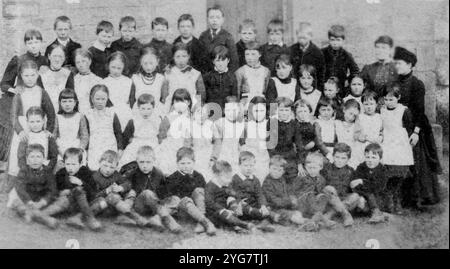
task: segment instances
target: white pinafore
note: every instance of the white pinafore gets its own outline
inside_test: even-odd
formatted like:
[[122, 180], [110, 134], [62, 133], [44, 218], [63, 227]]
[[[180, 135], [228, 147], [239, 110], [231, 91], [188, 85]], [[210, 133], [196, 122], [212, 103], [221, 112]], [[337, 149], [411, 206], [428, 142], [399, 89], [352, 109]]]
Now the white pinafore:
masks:
[[65, 89], [69, 75], [70, 76], [71, 71], [65, 68], [61, 68], [61, 69], [57, 71], [53, 71], [49, 69], [46, 71], [40, 74], [41, 78], [44, 88], [47, 92], [52, 102], [55, 112], [58, 112], [59, 107], [59, 103], [58, 101], [60, 92]]
[[318, 123], [321, 128], [321, 132], [322, 140], [329, 152], [333, 152], [334, 146], [336, 142], [336, 133], [335, 120], [332, 119], [328, 120], [319, 119], [315, 121]]
[[86, 75], [77, 74], [74, 78], [74, 89], [77, 95], [79, 102], [79, 112], [85, 115], [88, 113], [91, 108], [90, 101], [90, 94], [91, 90], [94, 86], [98, 84], [102, 84], [102, 79], [94, 74], [90, 73]]
[[361, 96], [359, 97], [355, 97], [351, 95], [349, 95], [343, 99], [343, 103], [347, 102], [349, 100], [356, 100], [360, 105], [360, 113], [361, 115], [364, 114], [365, 111], [364, 108], [362, 101], [362, 97]]
[[129, 120], [132, 118], [132, 111], [129, 103], [129, 99], [132, 86], [133, 83], [131, 79], [123, 75], [117, 78], [109, 76], [102, 81], [108, 87], [109, 93], [109, 98], [113, 105], [113, 109], [119, 119], [121, 126], [123, 132]]
[[191, 133], [196, 160], [195, 169], [204, 176], [206, 181], [210, 181], [212, 174], [209, 165], [213, 150], [213, 121], [207, 120], [202, 124], [195, 121], [192, 122], [192, 129]]
[[383, 163], [386, 165], [407, 166], [414, 165], [413, 152], [412, 147], [409, 142], [409, 137], [407, 131], [403, 126], [403, 122], [402, 121], [404, 113], [407, 108], [406, 106], [400, 104], [393, 110], [389, 110], [384, 107], [381, 111], [381, 115], [383, 122], [383, 134], [384, 138], [383, 143]]
[[88, 119], [90, 138], [89, 137], [88, 160], [88, 165], [91, 170], [98, 170], [99, 166], [99, 161], [101, 156], [105, 151], [109, 150], [118, 151], [116, 138], [114, 134], [113, 123], [115, 114], [111, 108], [107, 108], [103, 111], [99, 111], [91, 109], [86, 115], [87, 121]]
[[250, 121], [247, 124], [245, 145], [241, 149], [241, 151], [247, 151], [252, 152], [255, 156], [256, 161], [256, 165], [255, 176], [259, 179], [261, 184], [262, 184], [269, 172], [269, 168], [270, 158], [267, 148], [267, 139], [268, 135], [267, 128], [268, 120], [263, 120], [262, 122]]
[[196, 85], [197, 81], [201, 75], [201, 73], [193, 68], [189, 71], [183, 73], [178, 67], [174, 66], [170, 71], [171, 72], [166, 73], [166, 78], [168, 82], [169, 94], [165, 102], [165, 110], [167, 114], [170, 111], [171, 103], [174, 92], [178, 89], [183, 88], [187, 90], [190, 94], [192, 99], [192, 108], [198, 102]]
[[[26, 118], [26, 113], [29, 108], [34, 106], [41, 107], [42, 93], [43, 89], [38, 86], [31, 88], [25, 88], [21, 91], [20, 95], [22, 106], [22, 116], [18, 116], [18, 120], [24, 131], [30, 134]], [[18, 151], [20, 140], [18, 134], [14, 131], [12, 138], [10, 151], [10, 155], [8, 161], [8, 174], [12, 176], [17, 176], [19, 171], [18, 160]]]
[[352, 155], [348, 163], [349, 166], [355, 169], [356, 169], [360, 162], [361, 157], [357, 155], [359, 151], [358, 151], [354, 137], [355, 131], [355, 125], [354, 123], [348, 126], [345, 125], [343, 121], [336, 120], [335, 122], [337, 139], [339, 143], [344, 143], [350, 146], [352, 150]]
[[[159, 115], [164, 115], [160, 113], [164, 111], [163, 105], [161, 102], [161, 92], [163, 85], [165, 81], [165, 77], [161, 74], [157, 73], [153, 82], [145, 82], [141, 74], [135, 74], [132, 76], [132, 80], [135, 86], [135, 96], [136, 102], [139, 97], [143, 94], [150, 94], [154, 97], [155, 103], [155, 109], [154, 113], [156, 113]], [[135, 104], [133, 107], [134, 114], [137, 114], [136, 109], [137, 105]]]
[[72, 115], [63, 115], [59, 114], [57, 115], [58, 123], [58, 129], [59, 137], [55, 140], [58, 146], [59, 152], [64, 152], [69, 148], [80, 148], [80, 144], [81, 142], [79, 136], [80, 122], [82, 117], [81, 113], [76, 113]]
[[232, 166], [234, 172], [238, 172], [238, 163], [240, 151], [240, 146], [239, 141], [242, 136], [245, 129], [245, 123], [237, 121], [235, 122], [231, 122], [224, 118], [219, 119], [217, 123], [222, 127], [218, 128], [221, 129], [222, 144], [218, 160], [223, 160], [229, 162]]

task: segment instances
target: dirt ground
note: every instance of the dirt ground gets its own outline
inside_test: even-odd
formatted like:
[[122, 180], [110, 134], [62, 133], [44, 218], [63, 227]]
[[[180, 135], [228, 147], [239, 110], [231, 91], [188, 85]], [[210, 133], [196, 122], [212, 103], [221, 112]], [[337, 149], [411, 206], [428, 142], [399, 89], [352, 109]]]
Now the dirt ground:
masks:
[[130, 228], [114, 225], [111, 220], [105, 219], [101, 220], [105, 227], [104, 231], [99, 233], [75, 230], [62, 224], [55, 232], [37, 224], [26, 224], [13, 213], [6, 209], [6, 194], [0, 194], [0, 248], [28, 248], [37, 249], [44, 248], [49, 249], [70, 248], [77, 247], [91, 249], [105, 248], [110, 249], [133, 249], [138, 248], [150, 249], [173, 248], [201, 249], [205, 248], [248, 249], [268, 248], [275, 249], [310, 249], [325, 248], [329, 249], [348, 248], [355, 249], [378, 248], [384, 249], [411, 248], [449, 248], [449, 216], [448, 187], [449, 170], [448, 165], [448, 153], [442, 163], [445, 167], [445, 174], [441, 176], [444, 201], [439, 205], [422, 214], [407, 211], [403, 217], [392, 217], [389, 223], [374, 226], [364, 223], [368, 219], [360, 218], [356, 219], [356, 224], [351, 228], [344, 229], [341, 225], [333, 230], [323, 230], [317, 233], [300, 232], [297, 228], [276, 226], [276, 233], [266, 234], [260, 232], [250, 235], [241, 235], [221, 230], [216, 237], [208, 237], [204, 235], [196, 235], [191, 230], [181, 235], [173, 235], [166, 232], [162, 233], [156, 232], [149, 229]]

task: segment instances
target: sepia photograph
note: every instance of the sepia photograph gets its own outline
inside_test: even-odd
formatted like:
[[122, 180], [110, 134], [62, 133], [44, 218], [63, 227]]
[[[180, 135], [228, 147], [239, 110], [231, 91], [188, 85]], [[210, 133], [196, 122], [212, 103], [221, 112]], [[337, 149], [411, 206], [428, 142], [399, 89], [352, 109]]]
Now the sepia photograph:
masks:
[[[12, 0], [0, 0], [0, 249], [124, 249], [181, 250], [170, 259], [175, 265], [192, 264], [210, 267], [220, 264], [270, 265], [279, 260], [268, 250], [345, 249], [449, 249], [449, 0], [443, 0]], [[197, 251], [226, 250], [229, 254], [204, 256]]]

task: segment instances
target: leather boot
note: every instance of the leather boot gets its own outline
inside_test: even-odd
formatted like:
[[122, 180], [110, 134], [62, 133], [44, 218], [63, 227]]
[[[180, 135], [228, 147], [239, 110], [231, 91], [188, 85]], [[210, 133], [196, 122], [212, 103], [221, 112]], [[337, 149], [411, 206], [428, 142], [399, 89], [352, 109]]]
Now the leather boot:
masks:
[[71, 217], [66, 220], [66, 225], [80, 230], [84, 230], [86, 227], [83, 221], [83, 214], [81, 213], [79, 213]]
[[43, 214], [41, 211], [37, 210], [31, 210], [31, 216], [32, 220], [36, 222], [44, 225], [51, 229], [55, 229], [59, 226], [58, 220], [50, 216]]
[[317, 213], [312, 217], [312, 221], [313, 221], [319, 225], [320, 226], [322, 226], [327, 229], [331, 229], [335, 227], [337, 223], [329, 219], [321, 213], [319, 213], [321, 212]]
[[155, 215], [147, 219], [147, 222], [146, 227], [148, 227], [156, 230], [160, 232], [163, 232], [165, 229], [164, 225], [163, 225], [161, 217], [159, 215]]
[[371, 218], [368, 221], [368, 223], [372, 224], [376, 224], [381, 223], [385, 221], [385, 217], [383, 213], [382, 213], [378, 208], [373, 210]]
[[[354, 223], [353, 217], [351, 215], [344, 204], [343, 204], [337, 196], [332, 196], [329, 202], [332, 206], [334, 210], [331, 210], [338, 213], [342, 216], [343, 220], [343, 223], [344, 227], [349, 227], [353, 225]], [[331, 216], [328, 214], [326, 214], [325, 217], [330, 220], [331, 220]]]
[[305, 222], [305, 220], [302, 214], [300, 213], [302, 212], [297, 211], [295, 212], [291, 215], [291, 216], [289, 220], [293, 223], [297, 225], [303, 225]]
[[165, 226], [171, 233], [178, 234], [182, 233], [183, 229], [182, 228], [171, 215], [167, 215], [162, 217], [162, 222]]

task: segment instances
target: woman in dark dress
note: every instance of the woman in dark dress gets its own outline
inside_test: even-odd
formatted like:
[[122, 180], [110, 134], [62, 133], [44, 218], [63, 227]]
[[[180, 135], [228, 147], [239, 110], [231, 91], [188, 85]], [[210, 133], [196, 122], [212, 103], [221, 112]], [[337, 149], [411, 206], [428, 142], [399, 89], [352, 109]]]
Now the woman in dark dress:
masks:
[[413, 206], [421, 208], [422, 205], [431, 205], [439, 203], [439, 185], [437, 175], [443, 172], [439, 162], [434, 138], [431, 125], [425, 113], [425, 87], [423, 82], [413, 75], [413, 68], [417, 62], [417, 57], [411, 52], [401, 47], [397, 47], [394, 54], [395, 66], [398, 76], [397, 82], [401, 89], [401, 94], [400, 103], [408, 107], [413, 114], [414, 132], [410, 138], [410, 142], [413, 147], [414, 159], [415, 164], [412, 169], [413, 179], [408, 182], [410, 183], [405, 185], [405, 197]]

